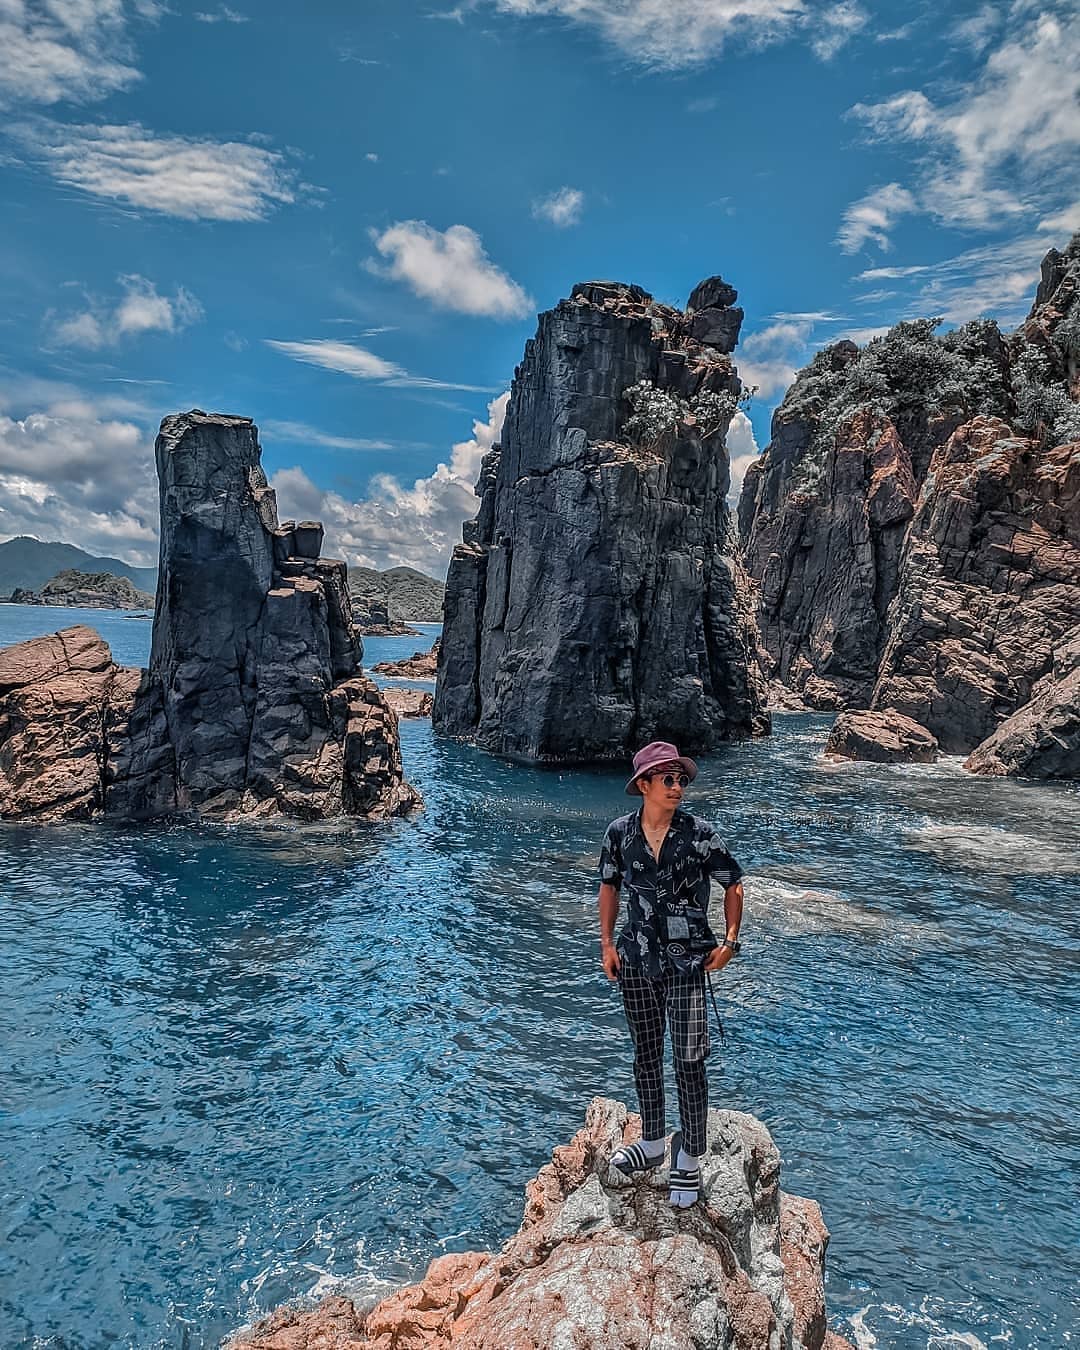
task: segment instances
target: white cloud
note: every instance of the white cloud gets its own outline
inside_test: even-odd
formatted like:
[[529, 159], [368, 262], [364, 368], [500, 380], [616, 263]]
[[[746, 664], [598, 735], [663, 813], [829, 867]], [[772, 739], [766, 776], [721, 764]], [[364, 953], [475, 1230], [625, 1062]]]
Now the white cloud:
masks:
[[[99, 100], [138, 81], [141, 77], [135, 66], [127, 29], [132, 7], [121, 0], [4, 0], [0, 7], [0, 106], [22, 103], [51, 105], [63, 100], [83, 102]], [[156, 13], [136, 4], [133, 9], [143, 17], [156, 17]]]
[[949, 37], [954, 41], [971, 48], [978, 53], [985, 49], [1000, 26], [1002, 17], [1000, 12], [994, 5], [985, 4], [975, 14], [954, 24], [949, 31]]
[[851, 0], [842, 0], [818, 15], [814, 22], [814, 35], [811, 40], [812, 49], [822, 60], [830, 60], [852, 37], [866, 26], [869, 17], [865, 10]]
[[178, 287], [171, 297], [159, 294], [154, 283], [135, 273], [118, 278], [124, 293], [115, 306], [92, 302], [89, 310], [57, 320], [53, 329], [53, 340], [61, 345], [80, 346], [96, 350], [116, 343], [126, 336], [156, 331], [174, 333], [203, 318], [203, 310], [197, 299], [183, 287]]
[[1080, 229], [1080, 198], [1061, 210], [1042, 218], [1038, 223], [1037, 228], [1041, 231], [1057, 232], [1070, 235]]
[[250, 17], [227, 6], [222, 6], [217, 12], [196, 12], [194, 16], [197, 21], [206, 24], [217, 24], [223, 22], [231, 24], [244, 24], [250, 21]]
[[17, 418], [0, 415], [0, 537], [28, 534], [44, 540], [67, 541], [96, 554], [105, 553], [144, 567], [155, 564], [158, 506], [152, 438], [135, 423], [109, 418], [95, 405], [58, 405]]
[[379, 162], [379, 155], [375, 152], [367, 152], [364, 157], [368, 162], [375, 163]]
[[774, 323], [744, 339], [741, 345], [738, 360], [739, 374], [745, 385], [756, 386], [756, 397], [766, 402], [783, 395], [792, 382], [799, 367], [805, 363], [813, 322], [805, 319], [796, 320], [792, 319]]
[[380, 234], [373, 234], [375, 246], [382, 256], [390, 260], [387, 266], [370, 265], [375, 272], [405, 282], [416, 294], [440, 307], [462, 313], [506, 319], [524, 316], [533, 306], [533, 302], [524, 290], [488, 258], [479, 235], [465, 225], [453, 225], [442, 233], [423, 221], [397, 222]]
[[760, 457], [760, 449], [757, 444], [750, 420], [742, 410], [737, 410], [729, 428], [725, 441], [730, 459], [731, 482], [728, 495], [730, 501], [737, 501], [742, 489], [743, 480], [747, 469]]
[[138, 124], [65, 126], [39, 124], [18, 129], [20, 138], [59, 181], [101, 198], [182, 218], [239, 221], [259, 221], [280, 204], [295, 201], [295, 176], [281, 153], [251, 144], [155, 134]]
[[907, 90], [876, 104], [858, 104], [851, 110], [879, 139], [915, 141], [925, 148], [918, 191], [920, 209], [947, 223], [974, 228], [997, 228], [1010, 216], [1042, 212], [1076, 181], [1077, 152], [1080, 147], [1080, 25], [1046, 11], [1029, 21], [1025, 15], [988, 56], [975, 79], [962, 87], [951, 101], [935, 103], [921, 90]]
[[395, 449], [393, 443], [383, 440], [346, 437], [324, 432], [303, 422], [270, 420], [259, 423], [262, 442], [275, 439], [291, 443], [308, 444], [333, 449], [365, 451], [382, 451]]
[[281, 517], [322, 519], [326, 532], [325, 555], [343, 557], [352, 565], [385, 567], [408, 565], [441, 579], [445, 574], [454, 545], [459, 542], [461, 523], [475, 516], [478, 504], [474, 488], [481, 460], [500, 433], [509, 395], [505, 392], [488, 404], [488, 421], [474, 421], [472, 438], [452, 446], [449, 464], [440, 463], [428, 477], [415, 480], [410, 488], [389, 474], [375, 476], [368, 497], [352, 503], [339, 494], [319, 488], [299, 466], [274, 473], [271, 483], [277, 492]]
[[1004, 328], [1018, 322], [1030, 305], [1039, 277], [1039, 264], [1048, 244], [1047, 238], [1029, 234], [968, 250], [935, 263], [871, 269], [859, 274], [858, 280], [905, 280], [917, 278], [896, 318], [920, 315], [940, 315], [950, 323], [961, 323], [975, 317], [994, 317]]
[[393, 387], [406, 387], [474, 392], [491, 392], [481, 387], [411, 374], [404, 368], [380, 357], [366, 349], [344, 342], [327, 339], [317, 339], [302, 341], [280, 341], [267, 339], [265, 344], [298, 361], [356, 378], [375, 381]]
[[915, 199], [908, 190], [894, 182], [873, 190], [845, 210], [837, 241], [845, 253], [855, 253], [869, 240], [886, 252], [891, 246], [888, 232], [897, 218], [916, 209]]
[[736, 40], [747, 45], [762, 45], [788, 34], [808, 13], [804, 0], [489, 0], [501, 11], [521, 17], [554, 17], [595, 29], [623, 55], [646, 66], [669, 69], [698, 65], [718, 54], [729, 41]]
[[545, 197], [537, 200], [533, 203], [532, 212], [535, 218], [545, 220], [559, 228], [565, 228], [580, 223], [585, 198], [582, 190], [565, 186]]
[[904, 278], [930, 270], [928, 265], [909, 265], [905, 266], [881, 267], [868, 269], [857, 274], [856, 280], [880, 280]]

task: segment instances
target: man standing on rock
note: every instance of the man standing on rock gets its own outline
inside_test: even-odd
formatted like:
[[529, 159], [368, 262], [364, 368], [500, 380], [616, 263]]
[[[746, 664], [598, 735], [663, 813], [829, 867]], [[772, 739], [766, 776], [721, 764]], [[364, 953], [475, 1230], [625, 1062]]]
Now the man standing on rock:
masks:
[[[609, 980], [619, 980], [634, 1050], [634, 1074], [642, 1120], [642, 1139], [617, 1151], [611, 1163], [628, 1177], [654, 1169], [666, 1155], [663, 1068], [665, 1020], [670, 1024], [681, 1128], [672, 1136], [669, 1185], [671, 1205], [684, 1209], [699, 1200], [701, 1183], [699, 1161], [706, 1148], [708, 1089], [705, 1061], [710, 1049], [706, 1001], [706, 974], [721, 970], [740, 950], [738, 937], [743, 905], [742, 871], [714, 827], [680, 808], [684, 789], [697, 775], [697, 765], [673, 744], [657, 740], [636, 752], [626, 794], [644, 798], [639, 809], [613, 821], [607, 828], [600, 857], [599, 908], [602, 964]], [[724, 884], [725, 938], [718, 943], [709, 924], [710, 879]], [[628, 905], [628, 920], [615, 941], [620, 889], [625, 882]]]

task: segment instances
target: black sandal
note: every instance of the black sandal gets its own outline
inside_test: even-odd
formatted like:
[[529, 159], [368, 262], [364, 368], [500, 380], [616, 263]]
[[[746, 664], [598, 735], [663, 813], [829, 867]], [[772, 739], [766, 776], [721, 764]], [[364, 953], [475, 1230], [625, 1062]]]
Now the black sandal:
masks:
[[[671, 1144], [669, 1175], [669, 1203], [673, 1192], [678, 1191], [694, 1193], [694, 1204], [701, 1198], [701, 1177], [700, 1166], [690, 1170], [680, 1169], [676, 1166], [679, 1152], [682, 1148], [682, 1135], [679, 1130], [672, 1135]], [[690, 1208], [681, 1205], [674, 1208]]]
[[623, 1175], [630, 1177], [651, 1171], [664, 1162], [665, 1155], [662, 1151], [658, 1157], [649, 1157], [638, 1142], [619, 1147], [611, 1159], [611, 1165]]

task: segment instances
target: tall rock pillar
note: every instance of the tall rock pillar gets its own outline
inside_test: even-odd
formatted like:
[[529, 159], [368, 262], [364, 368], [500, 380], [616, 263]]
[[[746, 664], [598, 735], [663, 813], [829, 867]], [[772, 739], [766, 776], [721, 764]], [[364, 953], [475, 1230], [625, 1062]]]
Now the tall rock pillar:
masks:
[[482, 500], [476, 520], [466, 524], [449, 571], [433, 720], [437, 732], [472, 737], [492, 751], [533, 762], [618, 759], [648, 740], [662, 736], [697, 749], [769, 730], [749, 598], [726, 498], [730, 473], [724, 439], [742, 387], [729, 356], [742, 319], [733, 289], [714, 277], [697, 288], [686, 313], [657, 303], [638, 287], [606, 282], [583, 283], [541, 319], [515, 375], [500, 447], [485, 460], [477, 490]]

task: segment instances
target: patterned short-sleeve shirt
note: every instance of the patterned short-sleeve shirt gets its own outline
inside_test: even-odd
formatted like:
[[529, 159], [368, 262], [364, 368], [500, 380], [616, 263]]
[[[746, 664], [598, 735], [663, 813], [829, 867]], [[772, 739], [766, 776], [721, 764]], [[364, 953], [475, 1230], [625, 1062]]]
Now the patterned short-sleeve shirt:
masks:
[[622, 960], [659, 980], [668, 968], [689, 970], [718, 944], [708, 920], [711, 878], [726, 887], [741, 879], [743, 872], [717, 831], [706, 821], [680, 809], [675, 812], [657, 860], [644, 836], [640, 809], [616, 819], [608, 826], [602, 846], [599, 867], [600, 881], [625, 892], [628, 916], [615, 944]]

